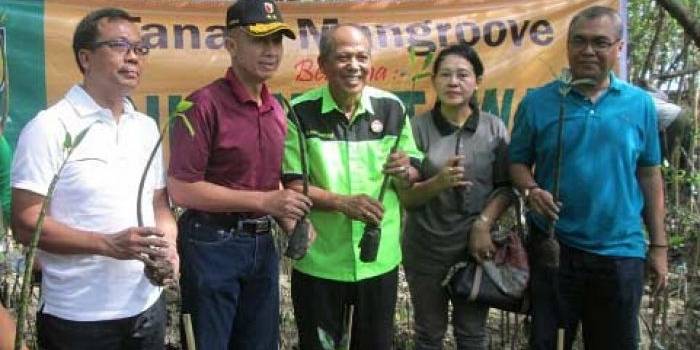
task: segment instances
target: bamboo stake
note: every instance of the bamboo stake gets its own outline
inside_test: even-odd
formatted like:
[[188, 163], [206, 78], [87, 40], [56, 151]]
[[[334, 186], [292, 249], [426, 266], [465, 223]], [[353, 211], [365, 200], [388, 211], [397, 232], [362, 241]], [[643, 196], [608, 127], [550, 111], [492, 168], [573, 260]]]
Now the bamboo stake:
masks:
[[557, 350], [564, 350], [564, 343], [565, 331], [563, 328], [559, 328], [557, 331]]
[[195, 336], [194, 333], [192, 325], [191, 315], [189, 314], [183, 314], [182, 317], [183, 323], [184, 325], [186, 342], [188, 350], [196, 350]]
[[32, 278], [33, 277], [32, 270], [43, 225], [55, 188], [63, 169], [73, 152], [78, 146], [94, 123], [79, 132], [74, 141], [66, 130], [66, 136], [64, 142], [64, 151], [67, 151], [66, 155], [61, 164], [57, 172], [53, 177], [42, 203], [39, 216], [36, 223], [28, 251], [26, 255], [24, 275], [22, 282], [19, 310], [17, 315], [16, 336], [14, 350], [21, 350], [22, 344], [24, 339], [25, 331], [24, 325], [28, 306], [31, 300]]
[[349, 307], [348, 315], [347, 332], [347, 337], [346, 350], [350, 350], [350, 346], [352, 339], [352, 329], [354, 310], [354, 305], [350, 304]]

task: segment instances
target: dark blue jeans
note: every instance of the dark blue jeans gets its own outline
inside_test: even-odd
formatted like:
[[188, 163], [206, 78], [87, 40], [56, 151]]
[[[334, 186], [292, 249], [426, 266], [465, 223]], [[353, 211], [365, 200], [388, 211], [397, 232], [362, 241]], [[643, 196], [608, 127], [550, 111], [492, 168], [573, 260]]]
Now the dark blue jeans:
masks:
[[582, 323], [584, 344], [586, 349], [595, 350], [629, 350], [638, 349], [639, 335], [638, 316], [644, 281], [644, 260], [640, 258], [612, 257], [597, 255], [569, 247], [561, 244], [560, 267], [558, 271], [542, 267], [535, 261], [537, 257], [531, 257], [531, 269], [532, 329], [530, 343], [532, 349], [541, 350], [553, 350], [556, 345], [556, 329], [565, 328], [565, 348], [570, 349], [575, 338], [578, 324]]
[[279, 273], [278, 257], [271, 233], [253, 234], [237, 232], [202, 222], [195, 217], [185, 214], [179, 220], [179, 238], [178, 247], [181, 255], [181, 276], [182, 312], [191, 314], [197, 349], [216, 350], [232, 349], [241, 350], [273, 350], [278, 348], [279, 331], [278, 326], [279, 297], [278, 284]]
[[135, 316], [122, 319], [99, 321], [75, 321], [67, 320], [39, 312], [37, 316], [38, 342], [40, 350], [90, 350], [94, 349], [105, 350], [160, 350], [164, 349], [166, 318], [165, 298], [162, 294], [158, 301], [145, 311]]

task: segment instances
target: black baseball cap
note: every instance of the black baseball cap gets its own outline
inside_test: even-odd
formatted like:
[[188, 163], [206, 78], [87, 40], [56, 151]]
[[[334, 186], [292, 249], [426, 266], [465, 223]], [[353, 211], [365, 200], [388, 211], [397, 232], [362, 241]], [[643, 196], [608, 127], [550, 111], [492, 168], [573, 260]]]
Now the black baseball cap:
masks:
[[243, 27], [251, 36], [266, 36], [280, 31], [286, 36], [291, 39], [296, 39], [295, 34], [288, 25], [284, 23], [280, 12], [278, 8], [273, 0], [238, 0], [228, 8], [226, 18], [226, 27], [230, 28], [238, 26]]

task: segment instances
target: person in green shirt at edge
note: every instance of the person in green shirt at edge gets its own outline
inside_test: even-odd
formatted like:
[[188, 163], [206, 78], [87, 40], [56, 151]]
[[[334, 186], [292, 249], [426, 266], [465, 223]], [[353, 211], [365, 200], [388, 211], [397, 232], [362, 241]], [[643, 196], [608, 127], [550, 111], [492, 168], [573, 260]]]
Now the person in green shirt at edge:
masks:
[[10, 176], [12, 160], [12, 149], [2, 132], [2, 128], [0, 128], [0, 204], [2, 207], [2, 222], [4, 227], [9, 226], [11, 203], [11, 197]]
[[[283, 181], [286, 186], [302, 191], [302, 173], [298, 135], [301, 131], [305, 139], [310, 186], [308, 195], [314, 203], [309, 218], [317, 233], [317, 237], [304, 258], [295, 263], [292, 275], [292, 298], [299, 335], [299, 345], [302, 350], [323, 349], [319, 339], [321, 329], [338, 343], [345, 333], [344, 324], [350, 305], [354, 305], [351, 348], [380, 350], [392, 348], [393, 324], [397, 290], [398, 269], [401, 259], [399, 240], [401, 221], [401, 207], [396, 189], [410, 186], [419, 177], [417, 168], [423, 156], [415, 144], [405, 108], [398, 98], [392, 94], [367, 85], [371, 62], [370, 42], [360, 28], [351, 24], [342, 24], [324, 32], [320, 41], [318, 63], [321, 70], [326, 76], [328, 84], [306, 92], [291, 101], [300, 125], [289, 117], [283, 164]], [[359, 259], [359, 243], [366, 224], [380, 225], [381, 237], [376, 261], [365, 263]], [[381, 203], [377, 200], [385, 173], [392, 179]], [[389, 154], [398, 136], [400, 141], [396, 152]]]

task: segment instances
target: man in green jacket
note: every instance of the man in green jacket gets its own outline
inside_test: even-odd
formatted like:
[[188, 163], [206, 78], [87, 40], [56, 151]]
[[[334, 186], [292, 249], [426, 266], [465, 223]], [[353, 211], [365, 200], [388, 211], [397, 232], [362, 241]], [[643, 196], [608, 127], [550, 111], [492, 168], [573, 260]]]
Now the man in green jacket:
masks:
[[[309, 219], [317, 231], [317, 237], [306, 256], [295, 264], [292, 276], [292, 295], [301, 349], [322, 349], [319, 339], [319, 328], [336, 340], [341, 339], [345, 330], [344, 321], [351, 304], [354, 310], [352, 344], [353, 349], [391, 349], [398, 269], [401, 258], [399, 239], [401, 216], [397, 187], [407, 186], [419, 176], [412, 163], [417, 165], [422, 156], [415, 146], [410, 124], [401, 101], [392, 94], [366, 85], [371, 65], [370, 41], [357, 26], [341, 25], [323, 33], [320, 43], [319, 65], [329, 84], [309, 91], [295, 98], [292, 103], [300, 122], [289, 120], [283, 165], [283, 182], [290, 187], [301, 190], [302, 165], [298, 137], [300, 132], [304, 134], [310, 183], [309, 196], [314, 203]], [[381, 238], [376, 262], [364, 262], [359, 259], [360, 252], [359, 243], [367, 224], [381, 227]], [[377, 200], [384, 174], [388, 174], [392, 180], [381, 203]], [[400, 141], [397, 152], [390, 152], [398, 137]]]

